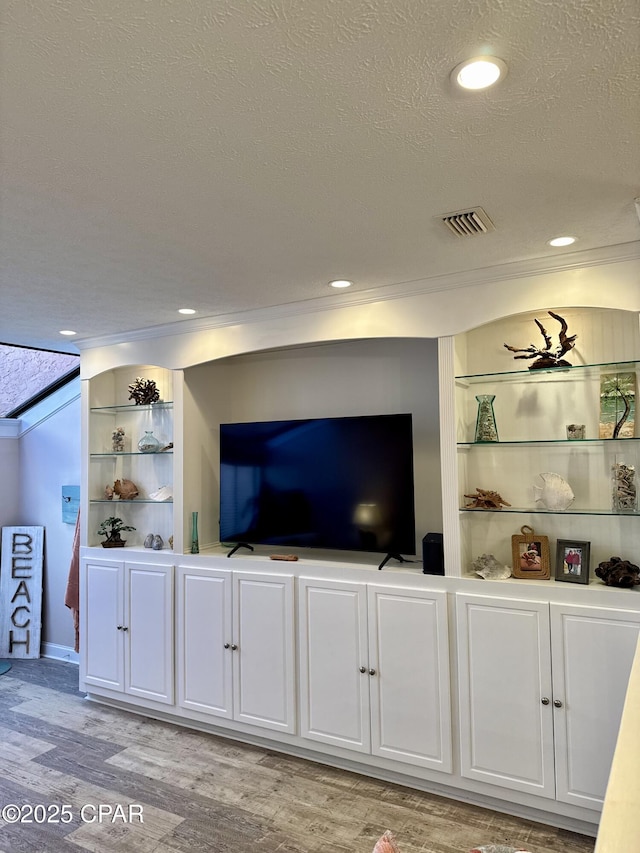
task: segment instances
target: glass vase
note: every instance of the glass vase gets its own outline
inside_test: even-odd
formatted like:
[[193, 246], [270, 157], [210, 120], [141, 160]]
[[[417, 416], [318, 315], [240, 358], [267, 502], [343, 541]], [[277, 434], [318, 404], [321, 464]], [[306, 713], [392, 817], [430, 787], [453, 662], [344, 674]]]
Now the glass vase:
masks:
[[198, 525], [198, 512], [192, 512], [192, 522], [191, 543], [191, 547], [190, 552], [193, 554], [199, 554]]
[[616, 460], [612, 467], [612, 510], [615, 512], [637, 512], [637, 491], [635, 479], [635, 466], [626, 464], [620, 461]]
[[154, 436], [152, 430], [145, 431], [144, 436], [138, 441], [138, 450], [142, 453], [154, 453], [159, 451], [161, 446], [160, 441]]
[[495, 395], [476, 395], [476, 399], [478, 403], [478, 408], [474, 440], [476, 443], [495, 442], [499, 441], [493, 405], [495, 399]]

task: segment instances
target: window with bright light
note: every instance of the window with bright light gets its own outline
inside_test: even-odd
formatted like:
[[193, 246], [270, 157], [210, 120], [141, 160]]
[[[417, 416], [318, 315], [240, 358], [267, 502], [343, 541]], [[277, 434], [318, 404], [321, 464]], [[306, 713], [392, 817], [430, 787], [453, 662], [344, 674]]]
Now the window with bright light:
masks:
[[79, 367], [79, 356], [71, 354], [5, 344], [0, 344], [0, 418], [15, 417], [32, 403], [36, 402], [61, 385], [78, 375]]

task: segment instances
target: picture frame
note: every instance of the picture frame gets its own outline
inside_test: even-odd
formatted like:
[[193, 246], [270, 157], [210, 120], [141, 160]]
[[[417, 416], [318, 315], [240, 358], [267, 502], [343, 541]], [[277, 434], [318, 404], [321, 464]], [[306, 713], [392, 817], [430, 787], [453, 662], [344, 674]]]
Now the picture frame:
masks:
[[564, 582], [588, 584], [589, 580], [590, 548], [590, 541], [564, 540], [557, 540], [555, 574], [555, 580]]
[[538, 534], [530, 526], [526, 525], [521, 528], [521, 534], [512, 535], [512, 577], [523, 579], [540, 579], [545, 580], [550, 579], [550, 557], [548, 537]]

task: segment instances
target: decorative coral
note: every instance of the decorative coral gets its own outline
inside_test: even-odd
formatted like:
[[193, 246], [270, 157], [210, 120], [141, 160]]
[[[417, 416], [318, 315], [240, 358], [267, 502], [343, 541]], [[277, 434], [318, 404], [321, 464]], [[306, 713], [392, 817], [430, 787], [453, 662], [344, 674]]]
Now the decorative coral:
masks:
[[466, 509], [501, 509], [502, 506], [512, 506], [507, 502], [495, 491], [487, 490], [476, 488], [476, 494], [465, 494], [464, 497], [471, 499], [471, 503], [465, 506]]
[[159, 401], [160, 397], [155, 381], [138, 377], [128, 387], [130, 392], [129, 399], [133, 399], [136, 405], [142, 405], [151, 404]]

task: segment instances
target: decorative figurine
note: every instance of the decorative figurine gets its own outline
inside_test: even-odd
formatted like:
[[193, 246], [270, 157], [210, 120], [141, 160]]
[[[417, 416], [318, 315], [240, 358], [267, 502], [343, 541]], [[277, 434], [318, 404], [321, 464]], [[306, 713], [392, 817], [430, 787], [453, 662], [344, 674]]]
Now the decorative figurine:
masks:
[[572, 365], [561, 357], [574, 348], [577, 335], [567, 336], [567, 323], [561, 316], [549, 310], [549, 315], [558, 321], [561, 325], [559, 336], [559, 345], [555, 351], [551, 353], [551, 338], [538, 319], [533, 319], [542, 335], [546, 345], [544, 349], [538, 349], [532, 344], [525, 348], [516, 348], [505, 343], [504, 347], [513, 353], [524, 353], [520, 355], [514, 355], [515, 359], [538, 359], [529, 366], [530, 370], [539, 369], [560, 368], [572, 367]]
[[107, 484], [105, 488], [104, 493], [105, 499], [110, 501], [113, 500], [114, 492], [113, 486]]
[[154, 535], [153, 533], [149, 533], [145, 538], [145, 539], [143, 544], [145, 548], [152, 548], [154, 539]]
[[464, 509], [501, 509], [502, 506], [512, 506], [507, 502], [495, 491], [487, 490], [476, 488], [476, 494], [465, 494], [464, 497], [471, 499], [472, 503], [466, 505]]
[[159, 534], [155, 534], [153, 538], [152, 549], [155, 550], [160, 550], [164, 547], [164, 543], [162, 538]]
[[138, 377], [128, 387], [130, 392], [129, 399], [133, 399], [136, 405], [145, 405], [154, 403], [160, 400], [160, 396], [155, 381]]
[[535, 501], [542, 504], [546, 509], [554, 512], [559, 511], [564, 511], [573, 503], [575, 496], [568, 482], [563, 479], [559, 474], [550, 472], [545, 472], [538, 475], [543, 480], [543, 486], [533, 485]]
[[624, 588], [631, 588], [636, 585], [640, 585], [640, 567], [627, 560], [623, 560], [618, 556], [612, 556], [608, 561], [604, 561], [599, 564], [595, 570], [596, 576], [603, 580], [606, 585]]

